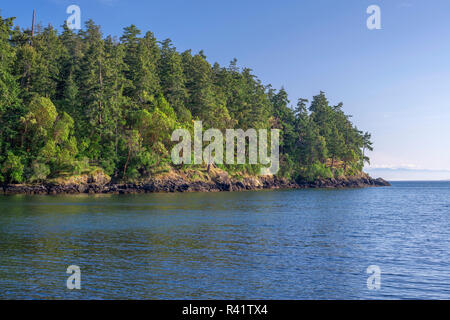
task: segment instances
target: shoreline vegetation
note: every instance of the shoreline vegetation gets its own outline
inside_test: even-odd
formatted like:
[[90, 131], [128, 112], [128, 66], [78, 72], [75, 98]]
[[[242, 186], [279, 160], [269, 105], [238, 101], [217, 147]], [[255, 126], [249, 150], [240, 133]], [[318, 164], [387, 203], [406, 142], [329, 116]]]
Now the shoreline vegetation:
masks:
[[[100, 27], [89, 19], [84, 29], [74, 32], [64, 24], [60, 31], [51, 26], [38, 26], [34, 31], [14, 26], [14, 18], [0, 18], [0, 194], [121, 193], [196, 191], [230, 191], [287, 188], [326, 187], [356, 187], [388, 185], [383, 179], [374, 180], [362, 171], [368, 161], [367, 152], [373, 150], [370, 133], [359, 130], [351, 121], [351, 116], [343, 112], [343, 103], [331, 105], [322, 91], [310, 101], [300, 98], [293, 106], [284, 87], [278, 90], [261, 82], [249, 68], [240, 68], [234, 58], [227, 67], [209, 63], [203, 51], [194, 54], [190, 49], [180, 53], [169, 39], [158, 41], [151, 31], [144, 34], [134, 25], [125, 28], [120, 38], [103, 35]], [[202, 121], [204, 131], [214, 128], [224, 132], [228, 129], [257, 130], [279, 129], [279, 170], [276, 176], [258, 176], [262, 168], [260, 164], [225, 164], [214, 166], [203, 163], [175, 165], [170, 158], [175, 144], [170, 137], [177, 128], [195, 132], [195, 121]], [[204, 140], [202, 150], [208, 145]]]
[[206, 171], [173, 171], [136, 183], [112, 183], [109, 177], [99, 174], [95, 176], [81, 176], [70, 180], [40, 184], [29, 185], [25, 184], [5, 185], [0, 188], [0, 194], [9, 195], [23, 194], [32, 195], [82, 194], [132, 194], [155, 193], [196, 192], [224, 192], [278, 189], [337, 188], [357, 188], [390, 186], [390, 183], [381, 178], [374, 179], [364, 172], [358, 176], [321, 179], [316, 179], [312, 181], [291, 180], [274, 176], [238, 176], [230, 177], [228, 173], [219, 169], [211, 169], [209, 173]]

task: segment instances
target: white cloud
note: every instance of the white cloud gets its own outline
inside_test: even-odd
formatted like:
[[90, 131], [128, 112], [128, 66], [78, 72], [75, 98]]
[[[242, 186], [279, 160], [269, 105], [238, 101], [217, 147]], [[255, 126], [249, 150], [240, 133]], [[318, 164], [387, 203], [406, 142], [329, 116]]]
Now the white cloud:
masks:
[[398, 165], [388, 164], [383, 164], [379, 165], [372, 165], [366, 168], [371, 169], [413, 169], [420, 170], [421, 168], [414, 164], [402, 164]]

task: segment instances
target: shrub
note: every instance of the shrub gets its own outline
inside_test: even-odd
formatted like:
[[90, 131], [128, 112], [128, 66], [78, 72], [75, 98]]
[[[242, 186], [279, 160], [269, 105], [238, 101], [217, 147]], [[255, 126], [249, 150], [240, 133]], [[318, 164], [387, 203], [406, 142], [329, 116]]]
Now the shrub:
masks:
[[30, 179], [30, 182], [41, 182], [45, 180], [50, 174], [50, 168], [46, 165], [45, 164], [34, 161], [32, 165], [32, 175]]
[[333, 177], [333, 174], [330, 168], [326, 167], [325, 164], [323, 164], [319, 162], [315, 162], [315, 163], [303, 169], [303, 171], [300, 176], [308, 181], [313, 181], [320, 178], [324, 179], [328, 179]]
[[344, 169], [342, 168], [337, 168], [334, 173], [334, 177], [337, 178], [341, 177], [345, 175]]
[[23, 180], [24, 165], [22, 164], [22, 160], [20, 156], [15, 156], [12, 152], [8, 152], [7, 157], [5, 161], [2, 166], [2, 172], [4, 181], [8, 183], [21, 183]]

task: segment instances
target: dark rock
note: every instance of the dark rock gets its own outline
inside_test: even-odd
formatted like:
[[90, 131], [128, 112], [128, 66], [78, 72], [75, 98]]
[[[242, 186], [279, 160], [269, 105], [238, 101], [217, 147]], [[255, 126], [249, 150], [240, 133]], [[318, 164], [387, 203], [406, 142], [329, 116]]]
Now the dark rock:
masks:
[[189, 181], [186, 177], [177, 176], [167, 179], [152, 179], [144, 184], [115, 184], [109, 183], [104, 185], [99, 183], [100, 178], [92, 183], [60, 185], [55, 184], [33, 185], [4, 185], [0, 190], [0, 194], [10, 195], [17, 194], [34, 194], [39, 195], [50, 194], [54, 195], [59, 194], [76, 194], [80, 193], [97, 194], [105, 193], [112, 194], [128, 194], [145, 193], [168, 192], [208, 192], [275, 189], [333, 188], [356, 188], [386, 186], [390, 186], [390, 183], [381, 178], [373, 179], [367, 175], [363, 174], [359, 177], [349, 177], [326, 179], [318, 179], [314, 181], [294, 180], [270, 176], [250, 177], [246, 177], [240, 180], [232, 179], [225, 173], [218, 173], [209, 180], [195, 181]]
[[378, 178], [373, 180], [374, 185], [379, 186], [391, 186], [391, 184], [387, 181], [381, 178]]

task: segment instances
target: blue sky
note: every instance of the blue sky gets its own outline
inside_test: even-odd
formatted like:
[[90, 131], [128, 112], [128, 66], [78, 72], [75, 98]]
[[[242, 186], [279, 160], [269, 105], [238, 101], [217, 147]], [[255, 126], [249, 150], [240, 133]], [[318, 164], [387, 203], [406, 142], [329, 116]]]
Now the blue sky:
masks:
[[[275, 88], [285, 87], [293, 104], [300, 97], [310, 98], [321, 90], [325, 91], [331, 103], [343, 102], [345, 111], [353, 115], [353, 120], [359, 128], [372, 133], [375, 149], [370, 155], [373, 163], [367, 169], [371, 174], [395, 180], [450, 179], [450, 0], [385, 0], [348, 0], [344, 1], [324, 0], [296, 0], [288, 1], [244, 0], [238, 1], [184, 0], [147, 1], [101, 0], [67, 1], [63, 0], [42, 0], [38, 1], [1, 1], [1, 16], [16, 16], [19, 26], [30, 27], [33, 7], [37, 12], [37, 22], [61, 26], [67, 18], [66, 9], [69, 4], [80, 5], [83, 23], [90, 18], [102, 26], [104, 33], [120, 36], [123, 27], [134, 24], [144, 31], [152, 30], [159, 39], [171, 38], [179, 51], [191, 49], [195, 52], [204, 49], [209, 61], [226, 65], [236, 56], [240, 66], [250, 67], [264, 83], [271, 83]], [[381, 9], [382, 30], [367, 30], [367, 6], [377, 4]]]

